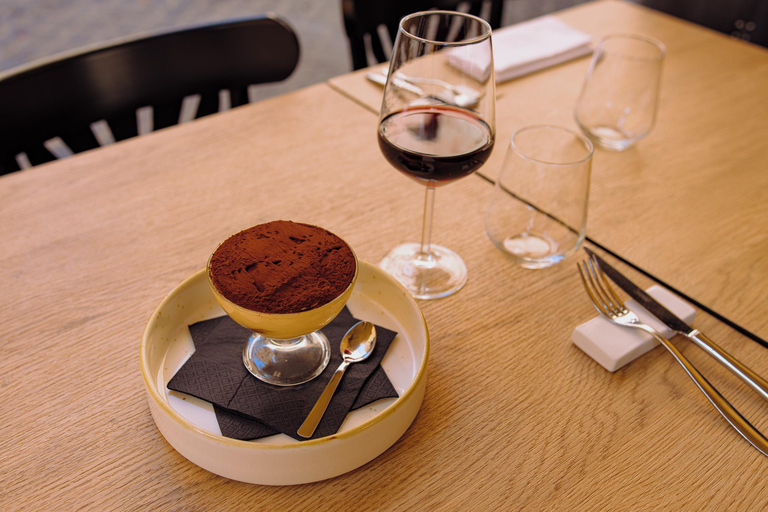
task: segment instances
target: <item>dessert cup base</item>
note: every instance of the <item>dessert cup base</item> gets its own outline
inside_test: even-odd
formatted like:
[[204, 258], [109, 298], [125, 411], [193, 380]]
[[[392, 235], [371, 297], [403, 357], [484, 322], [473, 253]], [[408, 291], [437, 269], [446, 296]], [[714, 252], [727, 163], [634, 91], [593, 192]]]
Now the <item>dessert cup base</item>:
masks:
[[299, 337], [287, 340], [278, 340], [254, 333], [249, 339], [243, 350], [243, 361], [245, 366], [252, 375], [266, 383], [279, 386], [291, 386], [305, 383], [320, 375], [329, 363], [331, 352], [330, 344], [326, 336], [320, 330]]

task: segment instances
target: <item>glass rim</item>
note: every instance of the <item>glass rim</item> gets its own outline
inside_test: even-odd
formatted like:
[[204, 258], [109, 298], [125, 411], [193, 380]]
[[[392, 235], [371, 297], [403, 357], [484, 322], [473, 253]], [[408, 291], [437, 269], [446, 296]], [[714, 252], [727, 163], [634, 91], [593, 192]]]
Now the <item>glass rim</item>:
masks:
[[[591, 141], [572, 130], [561, 126], [545, 124], [540, 124], [523, 127], [515, 131], [510, 138], [510, 147], [522, 158], [531, 162], [554, 166], [564, 167], [577, 165], [589, 161], [593, 157], [594, 151], [594, 146]], [[515, 144], [515, 139], [518, 135], [528, 131], [540, 129], [556, 130], [567, 133], [583, 144], [587, 151], [587, 155], [581, 159], [568, 162], [553, 162], [544, 160], [527, 155], [519, 146]]]
[[[477, 43], [491, 38], [492, 29], [489, 23], [480, 17], [467, 13], [457, 11], [439, 10], [430, 10], [426, 11], [421, 11], [410, 14], [402, 18], [398, 27], [398, 32], [411, 39], [425, 43], [450, 47], [459, 47]], [[413, 34], [404, 28], [405, 23], [417, 17], [427, 16], [425, 15], [448, 15], [471, 19], [480, 23], [485, 29], [484, 33], [477, 37], [460, 41], [447, 41], [431, 40], [423, 37], [419, 37]]]
[[[644, 35], [628, 33], [629, 34], [613, 33], [602, 37], [599, 41], [598, 46], [602, 51], [621, 58], [629, 60], [652, 61], [658, 61], [663, 59], [667, 52], [666, 45], [660, 40]], [[646, 57], [635, 55], [630, 55], [624, 52], [619, 51], [617, 52], [606, 49], [605, 44], [607, 41], [620, 39], [629, 40], [633, 40], [649, 44], [655, 47], [658, 51], [657, 55], [650, 57]]]

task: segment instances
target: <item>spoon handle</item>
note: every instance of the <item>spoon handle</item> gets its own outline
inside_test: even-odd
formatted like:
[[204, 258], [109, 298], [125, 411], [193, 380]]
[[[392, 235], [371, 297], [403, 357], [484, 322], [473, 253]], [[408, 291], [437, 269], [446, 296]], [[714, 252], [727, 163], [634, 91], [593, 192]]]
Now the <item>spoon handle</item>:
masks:
[[346, 370], [350, 363], [344, 361], [337, 369], [320, 396], [305, 420], [298, 430], [298, 435], [305, 438], [310, 438], [314, 433], [328, 406]]

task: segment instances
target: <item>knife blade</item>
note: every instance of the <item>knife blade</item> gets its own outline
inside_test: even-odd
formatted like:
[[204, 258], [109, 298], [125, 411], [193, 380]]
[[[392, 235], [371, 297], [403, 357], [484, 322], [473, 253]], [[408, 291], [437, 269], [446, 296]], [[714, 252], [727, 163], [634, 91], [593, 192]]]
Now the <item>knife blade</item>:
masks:
[[643, 290], [606, 262], [598, 255], [587, 248], [584, 249], [590, 256], [596, 260], [601, 270], [615, 283], [628, 294], [650, 312], [671, 329], [684, 335], [693, 331], [693, 328], [671, 312]]
[[661, 304], [591, 250], [585, 247], [584, 248], [588, 255], [596, 261], [600, 269], [617, 285], [644, 308], [672, 330], [685, 336], [724, 366], [766, 400], [768, 400], [768, 382], [731, 355], [696, 328], [690, 326]]

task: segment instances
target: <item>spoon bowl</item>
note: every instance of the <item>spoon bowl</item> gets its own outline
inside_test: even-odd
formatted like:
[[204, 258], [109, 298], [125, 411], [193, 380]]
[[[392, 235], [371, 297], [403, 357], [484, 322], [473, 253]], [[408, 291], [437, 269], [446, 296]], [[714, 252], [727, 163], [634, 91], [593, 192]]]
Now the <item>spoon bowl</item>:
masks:
[[368, 358], [371, 354], [375, 346], [376, 338], [376, 330], [374, 325], [369, 322], [358, 322], [344, 336], [340, 344], [340, 350], [344, 361], [350, 363], [360, 362]]

